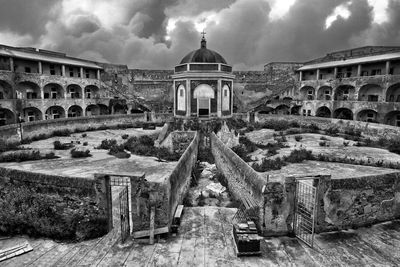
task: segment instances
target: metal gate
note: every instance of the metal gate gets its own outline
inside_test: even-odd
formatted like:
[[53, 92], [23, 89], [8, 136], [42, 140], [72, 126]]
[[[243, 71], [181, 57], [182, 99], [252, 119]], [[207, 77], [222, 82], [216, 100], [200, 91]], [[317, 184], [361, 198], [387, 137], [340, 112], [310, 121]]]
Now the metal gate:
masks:
[[127, 238], [130, 234], [129, 210], [129, 201], [128, 186], [125, 186], [123, 190], [119, 193], [120, 213], [121, 234], [121, 241], [123, 244]]
[[313, 186], [313, 182], [314, 178], [296, 179], [295, 205], [294, 230], [296, 237], [311, 247], [313, 247], [314, 239], [314, 231], [315, 219], [317, 215], [317, 210], [316, 206], [317, 200], [317, 187]]

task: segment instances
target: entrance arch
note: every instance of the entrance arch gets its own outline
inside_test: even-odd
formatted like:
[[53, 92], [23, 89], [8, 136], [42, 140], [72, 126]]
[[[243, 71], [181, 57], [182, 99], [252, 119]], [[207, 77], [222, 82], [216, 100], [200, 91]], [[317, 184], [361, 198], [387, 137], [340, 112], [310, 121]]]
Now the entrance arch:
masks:
[[316, 116], [319, 117], [331, 118], [332, 113], [330, 109], [328, 107], [324, 106], [320, 107], [319, 107], [316, 112]]
[[353, 120], [353, 113], [350, 109], [344, 108], [339, 108], [334, 111], [333, 116], [334, 118], [348, 120]]
[[369, 109], [365, 109], [367, 110], [362, 110], [357, 114], [356, 118], [358, 121], [371, 122], [377, 122], [377, 118], [378, 114], [376, 111]]
[[17, 94], [19, 99], [40, 99], [41, 97], [40, 86], [35, 83], [27, 81], [23, 81], [25, 82], [20, 82], [17, 87]]
[[34, 121], [42, 120], [43, 119], [43, 115], [41, 111], [37, 108], [35, 107], [28, 107], [23, 110], [23, 115], [25, 119], [25, 121], [29, 122]]
[[290, 107], [286, 105], [280, 105], [275, 108], [275, 113], [281, 115], [289, 115], [290, 113]]
[[332, 87], [328, 86], [321, 86], [318, 90], [317, 99], [320, 100], [331, 100], [332, 98], [332, 91], [333, 93]]
[[68, 117], [81, 117], [83, 114], [83, 110], [80, 106], [76, 105], [71, 106], [68, 110]]
[[355, 88], [354, 86], [348, 85], [340, 85], [335, 91], [334, 100], [343, 101], [350, 101], [354, 100]]
[[386, 98], [386, 102], [400, 102], [400, 83], [398, 83], [390, 86], [387, 91]]
[[45, 117], [46, 120], [50, 119], [54, 119], [65, 118], [65, 111], [63, 107], [59, 106], [51, 106], [46, 110]]
[[3, 108], [0, 108], [0, 126], [6, 125], [8, 124], [12, 124], [16, 122], [15, 115], [11, 110]]
[[400, 127], [400, 111], [391, 111], [385, 115], [385, 119], [384, 120], [385, 124], [391, 125], [395, 126]]
[[365, 101], [374, 102], [378, 102], [381, 97], [382, 99], [383, 91], [383, 90], [381, 86], [374, 84], [366, 84], [360, 88], [358, 96], [358, 101]]
[[198, 116], [203, 116], [207, 117], [210, 115], [211, 111], [211, 99], [215, 99], [215, 94], [214, 89], [210, 86], [206, 84], [201, 84], [195, 88], [193, 95], [194, 99], [197, 99], [197, 109]]

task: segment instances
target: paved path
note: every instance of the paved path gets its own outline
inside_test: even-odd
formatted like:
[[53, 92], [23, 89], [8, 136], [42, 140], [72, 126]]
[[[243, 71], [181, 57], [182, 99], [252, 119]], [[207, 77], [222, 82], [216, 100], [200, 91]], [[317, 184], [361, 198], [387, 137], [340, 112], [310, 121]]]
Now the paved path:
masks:
[[119, 232], [116, 230], [101, 238], [74, 244], [57, 243], [51, 240], [35, 239], [20, 237], [0, 241], [0, 248], [15, 244], [27, 239], [35, 250], [28, 253], [0, 263], [0, 266], [143, 266], [290, 266], [400, 266], [400, 220], [376, 225], [369, 228], [362, 228], [355, 231], [346, 231], [316, 235], [316, 247], [312, 249], [299, 242], [295, 239], [286, 237], [266, 239], [262, 241], [262, 248], [263, 252], [261, 257], [251, 257], [237, 258], [234, 252], [230, 221], [235, 213], [235, 209], [212, 207], [199, 207], [195, 208], [185, 208], [179, 235], [163, 240], [152, 246], [135, 243], [132, 239], [122, 246], [119, 241]]

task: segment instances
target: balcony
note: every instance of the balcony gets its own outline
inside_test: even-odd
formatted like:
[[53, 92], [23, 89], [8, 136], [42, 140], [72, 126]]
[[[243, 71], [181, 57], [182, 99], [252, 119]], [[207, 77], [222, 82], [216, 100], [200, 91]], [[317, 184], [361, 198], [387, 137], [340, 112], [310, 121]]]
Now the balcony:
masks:
[[226, 64], [218, 63], [185, 63], [187, 64], [182, 64], [175, 67], [175, 73], [188, 72], [186, 71], [195, 72], [219, 72], [232, 73], [232, 67]]

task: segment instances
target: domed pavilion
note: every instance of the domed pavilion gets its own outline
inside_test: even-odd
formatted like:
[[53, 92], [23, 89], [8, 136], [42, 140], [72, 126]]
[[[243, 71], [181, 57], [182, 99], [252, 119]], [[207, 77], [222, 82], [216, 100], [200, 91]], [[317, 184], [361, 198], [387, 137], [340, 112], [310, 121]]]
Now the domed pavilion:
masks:
[[172, 75], [174, 87], [174, 116], [184, 118], [196, 117], [203, 118], [211, 118], [215, 117], [222, 118], [227, 118], [232, 116], [233, 104], [233, 80], [235, 76], [232, 73], [232, 66], [228, 65], [224, 58], [218, 53], [207, 48], [207, 44], [203, 33], [200, 49], [195, 50], [186, 55], [175, 68], [174, 75]]

